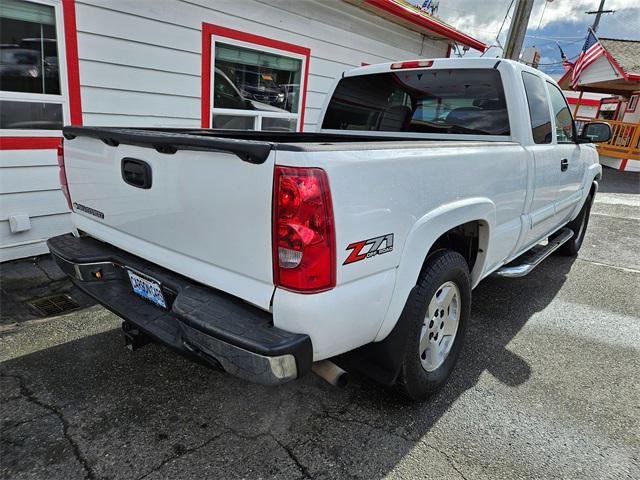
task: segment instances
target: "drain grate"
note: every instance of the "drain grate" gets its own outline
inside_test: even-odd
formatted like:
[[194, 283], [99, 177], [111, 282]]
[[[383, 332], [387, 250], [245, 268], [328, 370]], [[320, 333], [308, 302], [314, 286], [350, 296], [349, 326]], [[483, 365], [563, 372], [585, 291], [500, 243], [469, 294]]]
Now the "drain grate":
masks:
[[57, 295], [38, 299], [28, 302], [28, 304], [40, 314], [45, 317], [55, 315], [57, 315], [79, 308], [79, 306], [69, 295]]

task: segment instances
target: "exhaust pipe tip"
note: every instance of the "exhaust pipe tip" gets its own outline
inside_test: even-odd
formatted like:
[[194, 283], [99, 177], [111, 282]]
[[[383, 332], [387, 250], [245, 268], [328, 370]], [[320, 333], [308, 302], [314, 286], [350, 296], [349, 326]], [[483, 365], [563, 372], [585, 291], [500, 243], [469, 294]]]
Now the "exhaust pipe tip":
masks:
[[312, 371], [333, 386], [340, 388], [345, 388], [349, 381], [349, 374], [337, 365], [327, 359], [312, 363]]

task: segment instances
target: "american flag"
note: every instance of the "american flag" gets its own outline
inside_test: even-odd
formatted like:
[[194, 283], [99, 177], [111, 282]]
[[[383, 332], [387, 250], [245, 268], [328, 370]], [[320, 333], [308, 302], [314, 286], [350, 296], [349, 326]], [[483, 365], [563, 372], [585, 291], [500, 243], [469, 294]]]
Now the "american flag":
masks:
[[571, 86], [573, 89], [577, 85], [581, 72], [599, 58], [605, 53], [605, 50], [600, 43], [590, 27], [586, 40], [579, 57], [574, 64], [571, 81]]

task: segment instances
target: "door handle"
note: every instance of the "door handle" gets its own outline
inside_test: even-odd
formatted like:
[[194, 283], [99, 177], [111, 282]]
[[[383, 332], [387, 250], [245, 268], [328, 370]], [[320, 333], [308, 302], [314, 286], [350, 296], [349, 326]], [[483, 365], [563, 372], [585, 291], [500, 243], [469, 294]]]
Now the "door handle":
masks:
[[567, 170], [569, 165], [568, 159], [564, 158], [566, 159], [562, 159], [560, 163], [561, 163], [561, 171], [563, 172]]
[[152, 175], [151, 166], [146, 162], [138, 159], [126, 157], [122, 159], [121, 166], [122, 179], [128, 184], [135, 187], [145, 189], [151, 188], [152, 180]]

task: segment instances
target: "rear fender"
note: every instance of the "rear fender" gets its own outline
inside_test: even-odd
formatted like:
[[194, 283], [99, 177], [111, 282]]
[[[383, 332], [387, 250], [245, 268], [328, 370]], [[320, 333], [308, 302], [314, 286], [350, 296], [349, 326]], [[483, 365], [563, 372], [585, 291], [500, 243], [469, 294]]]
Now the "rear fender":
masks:
[[474, 286], [482, 274], [487, 256], [487, 248], [492, 230], [495, 224], [495, 204], [486, 197], [475, 197], [445, 204], [431, 211], [418, 220], [410, 231], [405, 242], [397, 272], [394, 291], [386, 314], [374, 341], [380, 341], [387, 337], [397, 323], [411, 290], [415, 285], [429, 250], [437, 239], [446, 232], [462, 224], [474, 221], [482, 221], [484, 231], [480, 232], [480, 248], [472, 274], [472, 282]]

